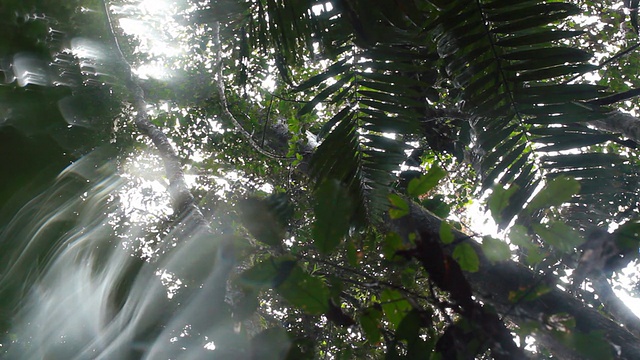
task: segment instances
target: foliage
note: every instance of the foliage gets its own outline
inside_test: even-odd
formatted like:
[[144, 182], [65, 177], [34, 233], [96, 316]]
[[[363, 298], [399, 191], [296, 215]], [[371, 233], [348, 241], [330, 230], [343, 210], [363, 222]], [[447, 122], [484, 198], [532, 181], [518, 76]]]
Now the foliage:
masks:
[[[87, 259], [89, 285], [103, 284], [111, 324], [132, 324], [131, 335], [115, 325], [100, 335], [151, 343], [140, 353], [119, 343], [100, 351], [122, 347], [125, 358], [153, 356], [159, 338], [189, 318], [191, 344], [216, 339], [219, 357], [326, 358], [560, 358], [564, 356], [613, 358], [620, 347], [624, 358], [633, 358], [635, 333], [638, 319], [625, 316], [605, 294], [580, 290], [581, 281], [607, 281], [638, 265], [638, 177], [637, 130], [601, 126], [621, 109], [635, 110], [637, 56], [631, 49], [618, 57], [604, 44], [637, 43], [637, 34], [616, 31], [619, 23], [637, 31], [637, 1], [625, 2], [629, 18], [611, 3], [517, 0], [395, 1], [213, 0], [175, 5], [173, 17], [181, 23], [174, 40], [192, 50], [172, 60], [174, 80], [135, 78], [136, 71], [157, 58], [115, 22], [145, 15], [141, 7], [126, 11], [128, 3], [73, 1], [63, 3], [10, 1], [0, 7], [4, 37], [0, 42], [1, 101], [8, 109], [0, 125], [0, 146], [3, 174], [0, 178], [0, 324], [3, 335], [32, 352], [34, 347], [13, 325], [27, 310], [28, 289], [41, 287], [65, 253], [87, 229], [105, 228], [94, 248], [131, 250], [119, 276], [108, 278], [115, 254], [100, 263], [92, 249], [77, 253], [76, 262]], [[480, 234], [463, 224], [474, 216], [464, 207], [483, 198], [493, 219], [509, 236]], [[184, 211], [153, 195], [149, 182], [165, 188], [171, 197], [183, 191], [193, 193], [196, 214]], [[133, 170], [146, 160], [166, 171], [149, 179]], [[155, 136], [131, 121], [141, 112], [148, 112]], [[586, 27], [580, 13], [599, 17], [600, 33]], [[632, 331], [621, 336], [609, 327], [613, 317]], [[594, 241], [593, 230], [610, 225], [619, 229]], [[77, 351], [52, 349], [81, 357], [104, 338]], [[178, 343], [161, 354], [192, 354]], [[157, 297], [183, 284], [174, 301]], [[126, 194], [142, 194], [141, 211]], [[201, 233], [196, 215], [201, 213], [209, 230]], [[598, 65], [589, 49], [610, 60]], [[188, 190], [175, 185], [184, 171]], [[181, 171], [171, 172], [171, 160], [178, 159]], [[159, 143], [175, 148], [175, 155], [165, 153]], [[513, 333], [521, 344], [535, 340], [535, 346], [516, 346]], [[27, 231], [35, 216], [45, 219]], [[81, 208], [96, 219], [83, 221]], [[565, 280], [575, 269], [574, 284]]]

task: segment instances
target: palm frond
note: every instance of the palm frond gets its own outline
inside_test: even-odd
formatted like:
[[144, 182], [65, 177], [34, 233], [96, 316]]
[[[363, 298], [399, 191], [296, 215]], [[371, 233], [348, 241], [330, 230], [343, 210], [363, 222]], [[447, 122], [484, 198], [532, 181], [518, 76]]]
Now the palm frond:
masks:
[[[565, 2], [529, 0], [470, 0], [417, 2], [405, 0], [391, 2], [335, 1], [329, 6], [310, 1], [255, 0], [247, 2], [240, 25], [245, 32], [241, 39], [246, 54], [274, 52], [275, 65], [285, 80], [295, 82], [305, 73], [296, 73], [295, 67], [318, 57], [332, 60], [333, 64], [324, 71], [301, 82], [294, 89], [310, 95], [298, 115], [310, 113], [320, 104], [333, 116], [319, 128], [319, 136], [324, 139], [312, 163], [312, 173], [319, 182], [328, 178], [336, 178], [347, 184], [362, 203], [361, 209], [370, 213], [384, 203], [384, 197], [377, 198], [391, 183], [393, 173], [406, 158], [404, 144], [407, 139], [432, 139], [442, 125], [431, 114], [445, 106], [458, 105], [461, 112], [472, 115], [470, 123], [444, 121], [448, 127], [456, 127], [453, 140], [461, 142], [455, 149], [473, 146], [481, 156], [477, 168], [485, 191], [497, 182], [506, 186], [517, 185], [521, 190], [502, 214], [503, 226], [516, 216], [544, 178], [568, 171], [589, 170], [594, 173], [579, 180], [586, 182], [607, 179], [606, 169], [597, 166], [588, 168], [559, 168], [554, 159], [562, 159], [568, 149], [585, 149], [619, 140], [619, 136], [591, 129], [585, 123], [603, 119], [607, 112], [596, 100], [609, 98], [606, 89], [597, 85], [566, 83], [574, 76], [598, 68], [588, 62], [592, 54], [567, 44], [582, 32], [562, 29], [558, 24], [581, 11], [577, 6]], [[593, 199], [586, 194], [576, 197], [576, 206], [589, 206]], [[624, 182], [633, 179], [634, 170], [627, 170]]]
[[[425, 103], [415, 99], [420, 99], [420, 89], [429, 86], [427, 82], [417, 79], [411, 79], [401, 76], [396, 66], [407, 70], [408, 63], [389, 61], [382, 64], [366, 61], [350, 65], [342, 75], [330, 78], [334, 83], [325, 87], [300, 110], [301, 114], [310, 111], [320, 100], [327, 100], [334, 105], [343, 107], [320, 129], [320, 136], [327, 136], [314, 155], [311, 165], [312, 174], [319, 183], [328, 178], [335, 178], [347, 184], [354, 194], [358, 195], [361, 212], [374, 216], [379, 215], [386, 205], [385, 194], [394, 178], [393, 173], [406, 158], [405, 151], [408, 147], [402, 140], [403, 135], [416, 133], [418, 128], [417, 115]], [[327, 73], [332, 72], [337, 68], [332, 66], [324, 73], [318, 75], [299, 87], [306, 88], [309, 83], [320, 88], [323, 84], [317, 83], [318, 79], [328, 80]], [[336, 65], [341, 66], [340, 60]]]
[[[458, 1], [440, 6], [440, 15], [433, 31], [436, 35], [438, 53], [443, 59], [450, 82], [462, 91], [462, 97], [465, 101], [465, 109], [479, 117], [474, 125], [475, 141], [483, 155], [480, 166], [484, 189], [491, 187], [496, 180], [505, 185], [518, 185], [522, 190], [502, 214], [503, 226], [509, 223], [532, 194], [543, 175], [558, 176], [553, 160], [557, 151], [581, 148], [616, 140], [618, 136], [589, 129], [584, 123], [604, 118], [605, 110], [587, 103], [607, 95], [604, 88], [596, 85], [563, 83], [569, 76], [594, 70], [598, 67], [586, 62], [592, 57], [588, 52], [563, 45], [563, 41], [582, 34], [577, 31], [559, 30], [548, 25], [579, 13], [580, 9], [573, 4], [556, 2], [494, 0], [490, 1]], [[595, 167], [590, 170], [603, 172], [589, 179], [605, 179], [606, 168]], [[542, 162], [542, 166], [536, 166], [539, 153], [547, 154]], [[585, 197], [577, 197], [576, 201], [590, 201]]]

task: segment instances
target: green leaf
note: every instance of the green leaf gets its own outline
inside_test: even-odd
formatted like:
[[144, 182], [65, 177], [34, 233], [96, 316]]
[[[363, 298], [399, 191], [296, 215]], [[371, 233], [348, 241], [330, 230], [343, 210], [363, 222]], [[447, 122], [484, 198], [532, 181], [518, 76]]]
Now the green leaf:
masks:
[[336, 75], [346, 71], [350, 68], [351, 64], [345, 64], [347, 60], [343, 59], [328, 67], [326, 71], [310, 78], [298, 86], [294, 91], [301, 92], [311, 88]]
[[413, 342], [419, 337], [420, 333], [419, 333], [421, 326], [421, 315], [416, 309], [412, 309], [401, 321], [396, 332], [397, 339], [401, 340], [405, 340], [409, 343]]
[[284, 228], [271, 207], [266, 200], [252, 197], [241, 201], [239, 206], [241, 211], [240, 217], [243, 224], [252, 235], [259, 241], [267, 245], [274, 246], [280, 245], [284, 235]]
[[325, 137], [337, 123], [341, 122], [344, 119], [348, 117], [350, 119], [353, 115], [351, 108], [347, 106], [340, 111], [335, 115], [326, 123], [322, 127], [316, 136], [321, 139]]
[[526, 263], [529, 265], [535, 265], [540, 263], [548, 255], [540, 249], [538, 245], [533, 243], [530, 238], [527, 230], [528, 229], [521, 225], [514, 225], [509, 231], [509, 239], [513, 245], [517, 245], [526, 250]]
[[284, 281], [289, 275], [296, 263], [295, 259], [291, 256], [281, 256], [283, 257], [276, 258], [270, 257], [256, 263], [249, 269], [242, 273], [239, 280], [240, 284], [251, 289], [261, 289], [270, 288], [278, 285]]
[[388, 260], [392, 260], [397, 257], [396, 253], [400, 250], [407, 249], [400, 235], [394, 232], [389, 232], [385, 237], [382, 246], [382, 250], [384, 257]]
[[534, 197], [526, 208], [530, 213], [538, 209], [561, 205], [561, 204], [570, 200], [572, 196], [578, 193], [580, 189], [580, 184], [576, 179], [560, 176], [548, 182], [544, 188]]
[[315, 210], [315, 219], [312, 231], [315, 247], [323, 254], [328, 254], [336, 248], [349, 229], [352, 212], [352, 203], [347, 190], [337, 179], [328, 179], [316, 190], [314, 212]]
[[587, 359], [602, 360], [614, 359], [614, 354], [615, 350], [607, 340], [603, 332], [601, 331], [592, 331], [587, 334], [576, 332], [573, 334], [574, 338], [574, 348]]
[[510, 249], [508, 244], [498, 239], [494, 238], [490, 236], [484, 236], [481, 247], [486, 257], [493, 263], [510, 259], [511, 253]]
[[408, 301], [404, 297], [401, 293], [396, 290], [390, 289], [385, 289], [380, 295], [381, 303], [384, 314], [388, 321], [390, 322], [394, 329], [397, 329], [401, 321], [412, 308]]
[[538, 247], [533, 247], [527, 251], [525, 262], [526, 261], [527, 265], [533, 266], [539, 264], [549, 255], [548, 253], [543, 251]]
[[381, 327], [382, 312], [374, 307], [370, 307], [365, 309], [363, 313], [359, 318], [360, 324], [365, 335], [368, 341], [372, 344], [376, 344], [380, 341], [381, 335], [380, 327]]
[[627, 222], [614, 231], [612, 236], [614, 237], [615, 241], [619, 248], [625, 250], [629, 250], [638, 249], [640, 242], [640, 222], [637, 220], [633, 220], [628, 222]]
[[520, 47], [528, 45], [542, 44], [557, 40], [569, 38], [581, 35], [585, 31], [571, 31], [544, 30], [535, 33], [513, 36], [496, 41], [496, 46], [513, 47]]
[[577, 331], [553, 331], [552, 333], [554, 337], [567, 346], [577, 351], [584, 359], [603, 360], [614, 359], [614, 349], [605, 338], [604, 334], [600, 331], [593, 331], [587, 334]]
[[571, 252], [583, 243], [584, 239], [571, 227], [559, 221], [556, 221], [549, 224], [535, 224], [531, 226], [537, 234], [548, 244], [562, 252], [567, 253]]
[[[515, 51], [503, 54], [501, 57], [506, 60], [525, 60], [549, 58], [559, 58], [563, 59], [567, 62], [581, 62], [588, 61], [594, 55], [584, 50], [568, 47], [548, 47], [539, 49]], [[508, 65], [506, 68], [509, 69]]]
[[469, 272], [477, 272], [479, 269], [480, 262], [477, 254], [472, 246], [465, 242], [457, 245], [454, 250], [452, 255], [454, 259], [458, 262], [462, 270]]
[[286, 330], [279, 327], [272, 328], [268, 328], [254, 336], [251, 340], [251, 351], [252, 355], [251, 358], [258, 358], [268, 360], [277, 360], [284, 359], [287, 355], [291, 345], [291, 340]]
[[453, 228], [452, 227], [447, 221], [442, 221], [440, 227], [439, 232], [440, 240], [441, 240], [443, 244], [451, 244], [454, 240]]
[[550, 287], [544, 284], [540, 284], [533, 287], [522, 287], [517, 290], [509, 292], [508, 299], [511, 303], [516, 303], [522, 301], [532, 301], [547, 293], [551, 292], [552, 290]]
[[419, 178], [415, 178], [410, 181], [407, 189], [408, 195], [413, 197], [417, 197], [426, 193], [432, 189], [437, 185], [440, 180], [446, 176], [446, 171], [441, 168], [436, 164], [434, 164], [425, 175], [420, 176]]
[[348, 241], [346, 244], [346, 252], [347, 260], [351, 266], [356, 267], [358, 263], [357, 249], [353, 241]]
[[447, 218], [451, 210], [451, 206], [444, 201], [444, 196], [438, 194], [432, 198], [423, 200], [421, 203], [424, 208], [432, 212], [437, 216], [441, 218]]
[[534, 246], [528, 234], [527, 228], [521, 225], [517, 224], [510, 228], [509, 233], [509, 238], [512, 244], [519, 246], [525, 249], [532, 248]]
[[520, 188], [515, 184], [509, 187], [506, 191], [502, 186], [498, 184], [493, 189], [493, 191], [488, 200], [488, 206], [494, 220], [498, 223], [502, 220], [501, 212], [509, 205], [509, 200]]
[[333, 84], [329, 86], [316, 95], [312, 100], [308, 102], [299, 110], [297, 115], [301, 116], [310, 112], [314, 109], [317, 104], [327, 99], [331, 95], [340, 89], [346, 82], [350, 80], [352, 76], [348, 76], [339, 79]]
[[293, 305], [312, 315], [317, 315], [325, 313], [329, 310], [329, 304], [330, 292], [328, 288], [322, 280], [307, 273], [298, 266], [294, 266], [288, 277], [281, 285], [276, 288], [277, 292]]
[[410, 210], [409, 205], [403, 198], [396, 194], [388, 194], [388, 198], [392, 206], [389, 210], [389, 214], [392, 219], [398, 219], [405, 216], [409, 214]]

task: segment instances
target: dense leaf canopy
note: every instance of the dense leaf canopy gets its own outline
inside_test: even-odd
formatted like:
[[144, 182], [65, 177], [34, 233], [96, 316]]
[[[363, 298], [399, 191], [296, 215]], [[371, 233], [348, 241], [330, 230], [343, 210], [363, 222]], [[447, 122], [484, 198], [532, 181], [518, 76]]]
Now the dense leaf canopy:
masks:
[[63, 1], [4, 0], [0, 7], [0, 107], [0, 357], [11, 359], [237, 359], [371, 358], [400, 359], [640, 359], [638, 288], [640, 144], [638, 1], [468, 0], [327, 0], [208, 0], [204, 1], [74, 0]]

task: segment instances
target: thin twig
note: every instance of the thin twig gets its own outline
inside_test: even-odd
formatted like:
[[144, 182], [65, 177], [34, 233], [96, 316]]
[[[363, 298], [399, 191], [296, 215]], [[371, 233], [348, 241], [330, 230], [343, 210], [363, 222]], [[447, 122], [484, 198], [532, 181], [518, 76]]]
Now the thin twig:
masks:
[[261, 147], [264, 147], [265, 138], [270, 118], [274, 95], [272, 93], [270, 99], [269, 104], [267, 110], [266, 118], [265, 118], [263, 131], [261, 141]]
[[220, 23], [216, 21], [213, 25], [213, 32], [214, 46], [216, 50], [216, 59], [215, 82], [219, 100], [219, 104], [222, 110], [222, 117], [231, 122], [234, 126], [246, 139], [253, 148], [258, 152], [263, 155], [273, 159], [296, 159], [290, 157], [274, 154], [262, 148], [244, 128], [238, 121], [228, 108], [225, 92], [224, 80], [223, 76], [222, 49], [219, 32], [220, 32]]
[[[604, 61], [597, 66], [597, 68], [588, 72], [591, 72], [602, 69], [604, 66], [618, 59], [632, 51], [640, 47], [640, 42], [620, 51], [616, 54], [610, 58]], [[569, 79], [564, 82], [564, 84], [567, 84], [586, 74], [584, 73], [580, 74], [578, 74]]]

